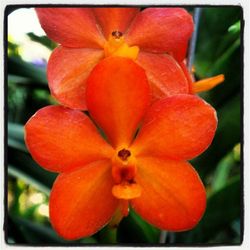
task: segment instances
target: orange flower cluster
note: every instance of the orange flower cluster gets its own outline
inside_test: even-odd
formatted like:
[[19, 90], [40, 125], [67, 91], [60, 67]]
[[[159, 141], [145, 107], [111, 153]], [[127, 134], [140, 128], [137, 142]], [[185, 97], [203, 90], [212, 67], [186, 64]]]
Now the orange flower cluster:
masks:
[[[52, 225], [59, 234], [66, 239], [76, 239], [94, 234], [114, 218], [117, 223], [128, 214], [130, 206], [143, 218], [153, 225], [164, 230], [181, 231], [193, 228], [201, 218], [206, 208], [206, 195], [204, 187], [197, 173], [187, 161], [201, 154], [210, 144], [216, 131], [217, 121], [215, 110], [203, 100], [193, 94], [194, 85], [184, 63], [188, 41], [193, 29], [192, 17], [182, 8], [148, 8], [141, 11], [136, 8], [37, 8], [37, 13], [41, 24], [49, 37], [60, 44], [53, 52], [48, 63], [48, 80], [52, 95], [64, 106], [48, 106], [38, 111], [25, 125], [27, 147], [35, 160], [45, 169], [59, 173], [51, 191], [50, 202], [50, 217]], [[206, 90], [223, 79], [219, 77], [198, 83], [198, 90]], [[104, 132], [106, 140], [100, 135], [96, 126]], [[79, 110], [89, 110], [90, 117]]]

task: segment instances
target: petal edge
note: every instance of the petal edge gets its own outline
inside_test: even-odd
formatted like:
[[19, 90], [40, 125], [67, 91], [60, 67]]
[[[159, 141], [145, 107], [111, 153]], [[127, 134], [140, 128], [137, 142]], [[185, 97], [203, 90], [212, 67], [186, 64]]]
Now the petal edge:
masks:
[[58, 176], [53, 186], [50, 198], [49, 206], [50, 208], [50, 216], [52, 224], [55, 229], [63, 238], [71, 240], [89, 236], [101, 229], [112, 217], [118, 206], [118, 200], [114, 198], [111, 192], [112, 184], [113, 186], [110, 166], [110, 162], [106, 161], [98, 161], [88, 165], [81, 169], [68, 173], [64, 173]]
[[215, 134], [217, 123], [216, 111], [207, 103], [202, 99], [193, 95], [175, 95], [156, 102], [152, 105], [145, 116], [142, 126], [132, 147], [136, 155], [152, 156], [159, 157], [168, 158], [176, 160], [186, 160], [194, 158], [206, 150], [211, 143]]
[[28, 121], [25, 126], [25, 142], [32, 156], [41, 166], [50, 171], [59, 172], [69, 171], [76, 168], [81, 167], [90, 162], [111, 157], [113, 154], [113, 150], [102, 138], [98, 133], [95, 127], [88, 117], [79, 111], [73, 110], [60, 106], [47, 106], [37, 111]]
[[191, 16], [185, 9], [181, 8], [147, 8], [139, 13], [134, 20], [126, 36], [126, 40], [129, 45], [135, 45], [139, 46], [141, 50], [157, 53], [161, 53], [166, 52], [172, 55], [179, 61], [181, 61], [185, 58], [188, 42], [190, 38], [193, 31], [193, 21]]
[[50, 39], [51, 39], [60, 44], [67, 47], [84, 48], [82, 47], [98, 48], [102, 48], [105, 40], [101, 32], [97, 29], [96, 20], [92, 10], [89, 8], [67, 8], [35, 8], [41, 25]]
[[148, 222], [163, 230], [174, 231], [184, 231], [193, 228], [199, 221], [203, 215], [206, 207], [206, 194], [205, 189], [197, 173], [189, 163], [149, 157], [140, 157], [138, 160], [138, 172], [136, 181], [142, 188], [141, 196], [131, 201], [132, 206], [138, 214]]

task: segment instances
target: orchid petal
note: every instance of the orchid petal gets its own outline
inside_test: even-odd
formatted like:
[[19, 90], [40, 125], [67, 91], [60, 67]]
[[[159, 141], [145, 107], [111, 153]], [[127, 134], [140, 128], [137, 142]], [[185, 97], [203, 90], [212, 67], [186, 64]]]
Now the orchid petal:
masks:
[[48, 70], [47, 72], [49, 85], [52, 95], [62, 104], [68, 107], [76, 109], [86, 110], [85, 96], [86, 80], [89, 74], [95, 65], [103, 58], [104, 54], [102, 50], [94, 49], [79, 49], [67, 48], [60, 46], [52, 52], [48, 65]]
[[142, 188], [141, 196], [132, 200], [131, 203], [136, 212], [149, 223], [163, 230], [174, 231], [183, 231], [193, 228], [200, 220], [205, 210], [206, 204], [206, 194], [205, 189], [197, 173], [189, 163], [184, 162], [167, 160], [158, 158], [142, 157], [138, 157], [137, 161], [138, 171], [136, 181]]
[[156, 54], [144, 52], [140, 52], [138, 57], [137, 62], [145, 71], [151, 87], [153, 94], [152, 94], [154, 99], [161, 99], [161, 98], [177, 94], [188, 94], [189, 90], [189, 85], [186, 78], [184, 73], [179, 65], [172, 56], [165, 54]]
[[62, 172], [71, 170], [93, 161], [110, 158], [113, 154], [113, 150], [102, 138], [93, 124], [88, 117], [79, 111], [73, 110], [59, 106], [48, 106], [36, 112], [25, 125], [26, 139], [26, 144], [33, 158], [42, 166], [49, 171]]
[[109, 57], [102, 61], [94, 68], [89, 77], [87, 83], [86, 96], [87, 106], [91, 115], [99, 126], [103, 129], [112, 145], [115, 147], [123, 145], [128, 146], [131, 142], [140, 121], [145, 113], [150, 101], [150, 94], [149, 87], [145, 73], [143, 69], [130, 59], [119, 57]]
[[119, 7], [121, 8], [94, 8], [93, 10], [101, 26], [106, 39], [108, 39], [112, 32], [117, 31], [121, 32], [124, 34], [126, 31], [129, 25], [140, 9], [138, 8], [123, 8]]
[[129, 29], [126, 36], [126, 40], [129, 45], [135, 45], [139, 46], [141, 50], [157, 53], [161, 53], [166, 52], [172, 55], [179, 61], [181, 61], [185, 58], [188, 42], [190, 38], [193, 31], [193, 21], [191, 16], [185, 9], [181, 8], [147, 8], [139, 13], [134, 20]]
[[118, 200], [112, 195], [111, 191], [113, 183], [110, 168], [110, 161], [97, 161], [75, 171], [64, 173], [59, 175], [54, 184], [51, 192], [49, 205], [50, 209], [50, 217], [52, 225], [59, 235], [66, 239], [71, 240], [89, 236], [101, 229], [111, 218], [118, 206]]
[[94, 48], [102, 48], [105, 40], [101, 32], [96, 24], [96, 19], [93, 12], [91, 8], [35, 8], [41, 25], [50, 39], [66, 47], [72, 47], [81, 48], [85, 47]]
[[216, 112], [212, 107], [199, 97], [191, 95], [176, 95], [161, 100], [152, 105], [152, 107], [148, 110], [141, 128], [133, 145], [134, 154], [139, 155], [146, 155], [160, 157], [165, 157], [177, 160], [185, 160], [194, 158], [206, 150], [211, 143], [216, 130], [217, 122]]

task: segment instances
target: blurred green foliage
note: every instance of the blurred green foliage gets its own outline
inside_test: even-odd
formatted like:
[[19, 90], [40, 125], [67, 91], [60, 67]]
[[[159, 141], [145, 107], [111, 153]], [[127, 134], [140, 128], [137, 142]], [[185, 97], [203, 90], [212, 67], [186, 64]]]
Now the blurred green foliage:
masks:
[[[242, 86], [242, 43], [241, 39], [242, 11], [240, 7], [210, 7], [202, 8], [195, 59], [196, 78], [200, 79], [222, 73], [225, 75], [225, 82], [212, 90], [200, 95], [217, 109], [219, 123], [215, 138], [209, 149], [202, 155], [191, 162], [199, 173], [206, 187], [208, 199], [206, 212], [198, 226], [192, 230], [180, 233], [167, 233], [166, 244], [190, 245], [201, 244], [240, 244], [242, 240], [242, 198], [241, 190], [242, 176], [240, 148], [242, 139], [242, 98], [241, 94]], [[91, 237], [75, 241], [66, 241], [59, 237], [51, 227], [46, 212], [50, 190], [56, 175], [40, 168], [32, 159], [25, 146], [23, 125], [38, 109], [55, 102], [50, 96], [46, 76], [46, 65], [39, 67], [32, 63], [24, 61], [19, 53], [18, 45], [8, 41], [7, 75], [7, 107], [8, 128], [7, 173], [8, 178], [7, 203], [8, 214], [6, 214], [6, 243], [13, 244], [50, 245], [79, 244], [110, 244], [116, 242], [120, 244], [158, 244], [160, 231], [142, 220], [134, 211], [130, 212], [129, 216], [123, 219], [116, 233], [107, 227]], [[46, 37], [40, 37], [32, 33], [26, 35], [33, 41], [52, 50], [56, 45]], [[191, 13], [194, 8], [188, 8]]]

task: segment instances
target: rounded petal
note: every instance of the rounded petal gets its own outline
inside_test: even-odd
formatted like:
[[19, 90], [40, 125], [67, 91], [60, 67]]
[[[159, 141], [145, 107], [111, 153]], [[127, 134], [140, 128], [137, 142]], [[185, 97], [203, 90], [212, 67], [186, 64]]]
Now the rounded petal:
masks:
[[193, 89], [193, 83], [194, 81], [192, 73], [193, 72], [189, 72], [189, 71], [186, 64], [185, 60], [181, 62], [179, 62], [180, 67], [182, 68], [183, 72], [185, 75], [189, 85], [189, 92], [190, 94], [194, 94]]
[[74, 47], [81, 48], [85, 47], [96, 48], [101, 48], [105, 42], [105, 40], [101, 32], [98, 28], [94, 14], [91, 8], [35, 8], [41, 25], [44, 30], [49, 38], [62, 45], [68, 47]]
[[113, 150], [102, 138], [98, 133], [95, 127], [88, 117], [81, 112], [63, 107], [59, 106], [48, 106], [36, 112], [25, 125], [26, 139], [25, 137], [26, 144], [33, 158], [43, 167], [51, 171], [59, 172], [68, 171], [83, 166], [87, 163], [101, 159], [110, 158], [113, 154]]
[[153, 99], [160, 99], [169, 96], [179, 94], [188, 94], [189, 90], [189, 85], [184, 73], [179, 65], [172, 56], [165, 54], [156, 54], [144, 52], [140, 52], [138, 57], [137, 62], [145, 71], [151, 87], [153, 94]]
[[138, 14], [134, 20], [128, 31], [126, 36], [126, 40], [129, 45], [135, 45], [139, 46], [141, 50], [144, 50], [157, 53], [161, 53], [166, 52], [172, 55], [179, 61], [181, 61], [185, 58], [188, 42], [190, 38], [193, 31], [193, 21], [191, 16], [185, 9], [181, 8], [147, 8]]
[[139, 123], [143, 116], [150, 101], [150, 94], [149, 87], [145, 73], [143, 69], [130, 59], [119, 57], [109, 57], [102, 61], [94, 68], [89, 77], [87, 83], [86, 96], [87, 106], [92, 116], [98, 125], [103, 129], [112, 145], [115, 147], [123, 145], [127, 146], [130, 144]]
[[144, 157], [146, 158], [138, 158], [138, 172], [136, 181], [142, 188], [141, 196], [131, 201], [132, 206], [139, 215], [151, 224], [163, 230], [174, 231], [182, 231], [191, 229], [199, 222], [205, 210], [206, 204], [206, 194], [205, 189], [197, 173], [189, 163], [168, 160], [157, 158]]
[[51, 192], [49, 205], [50, 211], [50, 217], [52, 225], [59, 235], [66, 239], [71, 240], [89, 236], [101, 229], [112, 217], [118, 205], [118, 200], [114, 198], [111, 191], [113, 183], [111, 174], [110, 161], [97, 161], [99, 162], [94, 162], [82, 168], [72, 172], [64, 173], [59, 175], [54, 184]]
[[47, 73], [49, 85], [52, 95], [62, 104], [68, 107], [76, 109], [86, 109], [85, 96], [86, 80], [89, 74], [95, 65], [103, 58], [104, 54], [103, 50], [93, 49], [79, 49], [67, 48], [60, 46], [54, 50], [49, 59]]
[[99, 22], [103, 32], [106, 38], [108, 39], [112, 32], [115, 31], [119, 31], [123, 33], [123, 35], [126, 31], [129, 25], [133, 19], [140, 10], [139, 8], [123, 8], [120, 7], [116, 8], [93, 8], [94, 14], [95, 12], [96, 17]]
[[203, 152], [211, 143], [215, 133], [217, 125], [216, 111], [212, 107], [199, 97], [191, 95], [177, 95], [163, 99], [157, 102], [148, 110], [141, 128], [131, 150], [137, 155], [164, 157], [179, 160], [185, 160], [194, 158]]

